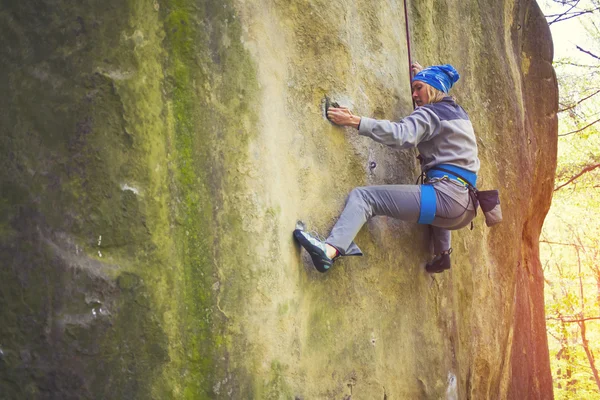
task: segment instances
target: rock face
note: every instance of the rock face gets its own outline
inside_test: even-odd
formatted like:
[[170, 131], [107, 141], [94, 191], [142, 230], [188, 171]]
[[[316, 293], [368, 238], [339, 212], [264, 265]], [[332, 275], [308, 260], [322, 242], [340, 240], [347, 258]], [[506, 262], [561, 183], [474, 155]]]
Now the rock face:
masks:
[[310, 0], [27, 1], [5, 0], [0, 7], [0, 190], [0, 398], [125, 398], [414, 399], [552, 398], [552, 389], [545, 333], [542, 278], [536, 242], [550, 202], [555, 167], [557, 90], [552, 64], [552, 46], [548, 28], [535, 1], [413, 1], [408, 3], [413, 59], [425, 64], [452, 63], [463, 75], [452, 93], [470, 114], [477, 134], [482, 164], [480, 187], [501, 189], [505, 223], [488, 230], [479, 215], [474, 228], [453, 233], [453, 269], [432, 277], [422, 267], [429, 254], [427, 227], [381, 218], [371, 220], [356, 237], [366, 256], [343, 259], [328, 274], [319, 274], [291, 237], [297, 218], [324, 235], [330, 230], [353, 186], [415, 182], [418, 169], [414, 151], [397, 152], [330, 124], [322, 116], [325, 95], [363, 115], [396, 120], [411, 112], [404, 5], [400, 0], [337, 2]]

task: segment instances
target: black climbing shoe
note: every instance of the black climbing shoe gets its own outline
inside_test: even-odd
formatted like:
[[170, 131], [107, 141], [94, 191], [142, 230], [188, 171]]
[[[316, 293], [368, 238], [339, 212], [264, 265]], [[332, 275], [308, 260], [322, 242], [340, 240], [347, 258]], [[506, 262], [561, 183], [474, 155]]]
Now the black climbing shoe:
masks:
[[300, 229], [296, 229], [293, 233], [295, 238], [308, 253], [311, 257], [314, 265], [317, 270], [322, 273], [327, 272], [333, 263], [333, 260], [327, 256], [325, 243], [322, 241], [312, 237], [310, 234]]
[[452, 251], [452, 248], [446, 253], [435, 256], [433, 260], [427, 263], [425, 268], [428, 273], [440, 273], [446, 270], [450, 269], [451, 265], [450, 255]]

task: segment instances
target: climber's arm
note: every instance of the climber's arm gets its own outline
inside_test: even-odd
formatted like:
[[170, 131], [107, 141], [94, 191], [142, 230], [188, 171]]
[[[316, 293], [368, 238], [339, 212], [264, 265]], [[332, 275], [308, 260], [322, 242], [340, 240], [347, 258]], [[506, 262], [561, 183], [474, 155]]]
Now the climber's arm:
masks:
[[362, 117], [360, 121], [359, 132], [360, 135], [367, 136], [380, 143], [396, 148], [407, 148], [416, 147], [420, 142], [429, 138], [431, 134], [437, 130], [440, 122], [438, 117], [432, 112], [421, 107], [416, 110], [410, 115], [398, 122], [394, 122], [385, 120], [378, 120], [366, 117]]

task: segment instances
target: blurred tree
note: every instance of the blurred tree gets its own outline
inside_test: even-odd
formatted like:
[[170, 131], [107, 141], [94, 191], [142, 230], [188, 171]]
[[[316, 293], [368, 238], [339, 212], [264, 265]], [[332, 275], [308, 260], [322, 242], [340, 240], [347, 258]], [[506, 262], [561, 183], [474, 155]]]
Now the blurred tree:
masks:
[[[584, 57], [562, 57], [555, 61], [560, 93], [559, 108], [559, 117], [561, 125], [559, 137], [564, 137], [576, 135], [588, 138], [592, 135], [598, 135], [598, 129], [600, 102], [600, 0], [546, 0], [545, 5], [547, 10], [546, 17], [550, 25], [578, 18], [577, 22], [582, 25], [586, 33], [585, 43], [573, 43], [574, 54], [578, 52]], [[593, 177], [597, 179], [597, 169], [600, 165], [600, 156], [597, 148], [589, 148], [568, 159], [558, 166], [556, 191], [575, 182], [585, 175], [595, 170]]]
[[[558, 113], [559, 125], [558, 163], [552, 207], [546, 219], [540, 242], [540, 253], [545, 267], [547, 328], [556, 399], [600, 399], [600, 379], [596, 357], [600, 348], [600, 276], [599, 257], [600, 217], [598, 211], [600, 204], [598, 189], [600, 185], [600, 136], [598, 131], [600, 123], [600, 0], [548, 0], [541, 2], [556, 41], [564, 45], [566, 36], [571, 51], [554, 62], [558, 80], [560, 96]], [[572, 28], [574, 23], [583, 28], [584, 35], [577, 36]]]

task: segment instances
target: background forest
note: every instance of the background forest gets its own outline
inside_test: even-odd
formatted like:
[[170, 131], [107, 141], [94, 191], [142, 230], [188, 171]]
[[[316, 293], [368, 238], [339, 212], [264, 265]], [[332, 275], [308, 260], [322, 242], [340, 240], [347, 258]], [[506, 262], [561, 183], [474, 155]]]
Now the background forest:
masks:
[[540, 242], [540, 254], [544, 268], [547, 329], [555, 396], [556, 399], [598, 399], [600, 395], [600, 378], [596, 358], [600, 349], [600, 213], [599, 181], [600, 172], [600, 0], [544, 0], [539, 2], [546, 16], [552, 32], [555, 50], [555, 66], [560, 90], [559, 115], [558, 163], [552, 207], [546, 219]]

